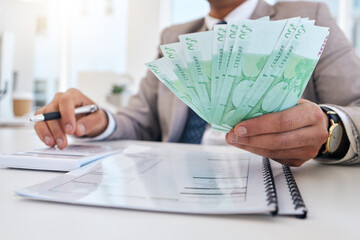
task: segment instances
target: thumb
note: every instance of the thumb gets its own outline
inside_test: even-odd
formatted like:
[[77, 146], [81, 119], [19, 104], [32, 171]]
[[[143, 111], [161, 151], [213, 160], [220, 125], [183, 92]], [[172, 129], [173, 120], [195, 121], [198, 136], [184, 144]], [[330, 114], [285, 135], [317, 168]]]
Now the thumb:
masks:
[[84, 136], [86, 135], [90, 137], [94, 137], [101, 134], [103, 132], [104, 132], [108, 124], [108, 119], [107, 115], [104, 111], [105, 110], [100, 110], [94, 113], [84, 116], [77, 120], [76, 124], [75, 135], [79, 137]]

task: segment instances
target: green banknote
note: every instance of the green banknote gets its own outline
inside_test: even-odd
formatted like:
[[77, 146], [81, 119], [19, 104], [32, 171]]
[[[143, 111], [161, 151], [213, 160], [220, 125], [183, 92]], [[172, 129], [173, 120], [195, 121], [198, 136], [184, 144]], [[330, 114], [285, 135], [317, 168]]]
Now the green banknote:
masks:
[[[218, 75], [220, 77], [217, 79], [212, 79], [217, 82], [212, 85], [216, 86], [215, 93], [213, 97], [213, 106], [217, 105], [221, 90], [223, 82], [224, 82], [227, 69], [235, 40], [236, 35], [238, 27], [239, 22], [229, 22], [227, 27], [225, 36], [224, 47], [222, 57], [222, 61], [220, 67], [220, 71]], [[211, 114], [214, 115], [215, 113]]]
[[200, 101], [206, 111], [206, 115], [210, 113], [211, 109], [211, 101], [210, 96], [211, 90], [212, 68], [212, 43], [213, 31], [209, 31], [205, 32], [195, 33], [190, 34], [180, 35], [179, 38], [189, 70], [193, 78], [196, 91], [200, 99]]
[[[227, 77], [229, 71], [233, 71], [232, 66], [228, 66], [233, 64], [234, 59], [240, 55], [234, 56], [234, 52], [239, 54], [239, 50], [238, 48], [234, 51], [234, 46], [237, 42], [237, 38], [244, 35], [244, 31], [247, 31], [244, 25], [246, 23], [259, 22], [270, 21], [270, 18], [267, 16], [262, 18], [254, 20], [245, 20], [238, 22], [230, 22], [225, 30], [226, 30], [225, 36], [225, 40], [222, 40], [223, 43], [220, 46], [220, 51], [213, 51], [213, 60], [221, 59], [220, 66], [213, 68], [213, 81], [212, 85], [216, 89], [211, 89], [212, 103], [212, 112], [211, 117], [214, 123], [213, 127], [219, 128], [219, 122], [221, 121], [222, 117], [221, 107], [224, 103], [224, 98], [227, 98], [227, 92], [229, 84]], [[214, 43], [219, 41], [215, 37], [218, 37], [216, 33], [219, 33], [214, 30]], [[223, 38], [223, 33], [221, 33], [220, 37]], [[214, 29], [217, 29], [216, 24]]]
[[244, 104], [246, 111], [238, 109], [231, 120], [230, 124], [235, 125], [240, 120], [256, 117], [265, 114], [282, 110], [295, 105], [300, 98], [315, 67], [325, 45], [329, 34], [328, 28], [315, 26], [310, 22], [301, 22], [296, 29], [282, 56], [280, 57], [275, 66], [270, 73], [265, 79], [267, 88], [261, 88], [258, 96], [253, 94], [251, 98]]
[[160, 47], [163, 54], [168, 60], [171, 64], [173, 71], [177, 77], [184, 87], [186, 92], [191, 98], [195, 105], [202, 109], [203, 105], [201, 104], [200, 97], [195, 88], [193, 77], [190, 72], [183, 53], [183, 50], [180, 43], [170, 43], [172, 44], [161, 45]]
[[296, 37], [296, 31], [304, 24], [309, 27], [313, 25], [313, 22], [306, 19], [292, 18], [293, 19], [288, 19], [287, 23], [274, 49], [274, 50], [266, 64], [251, 88], [248, 92], [242, 102], [254, 105], [265, 91], [270, 87], [272, 78], [269, 78], [270, 75], [274, 75], [281, 74], [282, 70], [283, 59], [288, 60], [286, 57], [288, 53], [287, 53], [286, 49], [290, 49], [292, 52], [299, 44], [298, 42], [290, 47], [289, 43]]
[[[229, 106], [225, 115], [222, 120], [222, 124], [226, 126], [231, 127], [238, 122], [245, 119], [245, 116], [253, 109], [248, 104], [249, 99], [261, 98], [267, 88], [271, 83], [268, 76], [272, 73], [273, 69], [277, 67], [279, 60], [282, 56], [297, 28], [301, 21], [301, 18], [292, 18], [286, 20], [285, 26], [280, 30], [280, 36], [278, 31], [277, 33], [276, 42], [265, 62], [259, 66], [262, 69], [255, 69], [251, 63], [243, 68], [247, 75], [251, 74], [253, 78], [238, 82], [241, 84], [233, 95], [232, 99], [233, 107]], [[243, 93], [239, 95], [240, 86], [244, 89]], [[277, 23], [283, 24], [285, 23], [277, 20]], [[252, 74], [250, 68], [254, 72], [253, 74]]]
[[283, 76], [283, 80], [288, 79], [292, 79], [291, 83], [287, 91], [282, 98], [281, 104], [278, 105], [272, 112], [276, 111], [280, 111], [291, 107], [297, 104], [300, 99], [315, 68], [317, 63], [323, 52], [327, 42], [330, 33], [328, 28], [320, 27], [313, 26], [311, 30], [312, 34], [304, 36], [304, 39], [302, 39], [302, 43], [294, 53], [293, 58], [289, 61], [288, 65], [285, 70]]
[[329, 34], [329, 29], [323, 27], [315, 26], [315, 21], [299, 17], [276, 21], [270, 21], [267, 17], [256, 20], [245, 20], [226, 24], [216, 25], [212, 31], [181, 35], [179, 43], [162, 45], [161, 49], [165, 57], [146, 64], [161, 82], [165, 85], [178, 97], [214, 128], [223, 131], [228, 131], [235, 126], [238, 122], [265, 114], [284, 110], [297, 104], [325, 47]]
[[[243, 21], [240, 23], [230, 59], [229, 65], [219, 97], [218, 103], [216, 107], [213, 122], [214, 125], [220, 125], [236, 110], [247, 92], [250, 88], [264, 66], [276, 43], [287, 21], [286, 20], [271, 22], [249, 21]], [[268, 38], [262, 38], [265, 34]]]
[[176, 74], [174, 73], [172, 64], [168, 59], [164, 58], [161, 58], [145, 64], [155, 76], [171, 91], [180, 99], [202, 118], [206, 121], [207, 118], [199, 108], [199, 105], [195, 105], [182, 82], [178, 78]]
[[[227, 44], [227, 50], [232, 48], [228, 38], [231, 34], [237, 27], [241, 23], [235, 22], [233, 26], [233, 29], [227, 32], [227, 24], [216, 24], [213, 29], [214, 34], [213, 35], [212, 63], [212, 71], [211, 94], [211, 99], [212, 109], [214, 109], [218, 103], [218, 98], [222, 87], [217, 85], [220, 84], [220, 74], [224, 80], [224, 73], [226, 76], [227, 65], [222, 65], [223, 60], [224, 56], [225, 39], [228, 39]], [[259, 21], [270, 21], [270, 18], [267, 16], [256, 20]], [[213, 118], [216, 114], [213, 110], [212, 112]], [[230, 57], [229, 54], [224, 58], [228, 59]], [[252, 22], [254, 21], [249, 21]]]
[[211, 91], [211, 106], [213, 109], [215, 108], [217, 103], [215, 100], [217, 97], [217, 84], [219, 80], [220, 74], [220, 68], [222, 63], [224, 50], [225, 37], [226, 33], [227, 25], [225, 24], [218, 24], [214, 26], [212, 56], [212, 70]]
[[[253, 30], [250, 26], [246, 24], [246, 20], [238, 23], [232, 23], [230, 29], [227, 33], [227, 40], [224, 45], [225, 52], [223, 54], [223, 60], [220, 67], [219, 79], [217, 79], [217, 84], [218, 88], [215, 93], [212, 118], [213, 126], [215, 128], [219, 126], [222, 118], [224, 109], [227, 99], [229, 95], [228, 89], [231, 87], [233, 79], [229, 79], [228, 72], [233, 72], [237, 70], [232, 68], [234, 64], [232, 60], [236, 57], [233, 56], [237, 55], [239, 60], [244, 50], [249, 44], [243, 44], [239, 45], [237, 40], [240, 34], [237, 32], [243, 32], [241, 35], [242, 38], [249, 38], [249, 35], [251, 35]], [[237, 51], [233, 51], [235, 45]], [[237, 61], [238, 65], [240, 63]]]

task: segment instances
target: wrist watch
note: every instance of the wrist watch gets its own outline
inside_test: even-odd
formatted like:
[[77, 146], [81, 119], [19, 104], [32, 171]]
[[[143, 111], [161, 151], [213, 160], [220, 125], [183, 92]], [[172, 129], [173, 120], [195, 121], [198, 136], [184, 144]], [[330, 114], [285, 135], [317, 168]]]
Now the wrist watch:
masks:
[[320, 107], [324, 113], [328, 116], [329, 121], [328, 138], [325, 144], [321, 148], [319, 153], [319, 157], [330, 157], [341, 158], [345, 156], [349, 147], [349, 143], [350, 144], [343, 126], [339, 116], [338, 117], [337, 113], [325, 107]]

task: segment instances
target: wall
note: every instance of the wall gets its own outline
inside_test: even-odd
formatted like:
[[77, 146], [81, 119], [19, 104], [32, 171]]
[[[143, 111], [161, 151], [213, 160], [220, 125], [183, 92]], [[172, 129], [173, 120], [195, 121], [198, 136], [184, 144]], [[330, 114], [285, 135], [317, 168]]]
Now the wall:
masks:
[[0, 0], [0, 32], [7, 31], [13, 32], [15, 36], [15, 46], [14, 69], [17, 73], [17, 85], [15, 86], [17, 90], [26, 91], [32, 91], [33, 87], [33, 81], [34, 69], [33, 65], [34, 55], [35, 17], [40, 5], [27, 2], [24, 2], [16, 0]]
[[129, 0], [128, 5], [128, 14], [127, 59], [127, 73], [133, 78], [135, 82], [139, 82], [144, 75], [147, 69], [144, 63], [151, 61], [157, 56], [157, 48], [160, 42], [160, 33], [162, 29], [170, 24], [170, 14], [166, 14], [171, 10], [171, 5], [169, 0], [154, 0], [150, 1], [136, 0]]

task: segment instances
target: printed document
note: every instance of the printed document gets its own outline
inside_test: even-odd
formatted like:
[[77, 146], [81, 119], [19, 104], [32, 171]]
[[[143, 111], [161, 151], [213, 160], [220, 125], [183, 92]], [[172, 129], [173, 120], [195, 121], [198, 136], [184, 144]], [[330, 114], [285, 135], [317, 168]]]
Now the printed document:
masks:
[[275, 211], [276, 205], [268, 203], [266, 194], [262, 170], [263, 164], [263, 157], [230, 147], [208, 146], [162, 143], [130, 142], [125, 141], [120, 144], [123, 151], [63, 175], [47, 182], [17, 191], [20, 196], [44, 200], [77, 204], [156, 211], [207, 214], [271, 213]]

